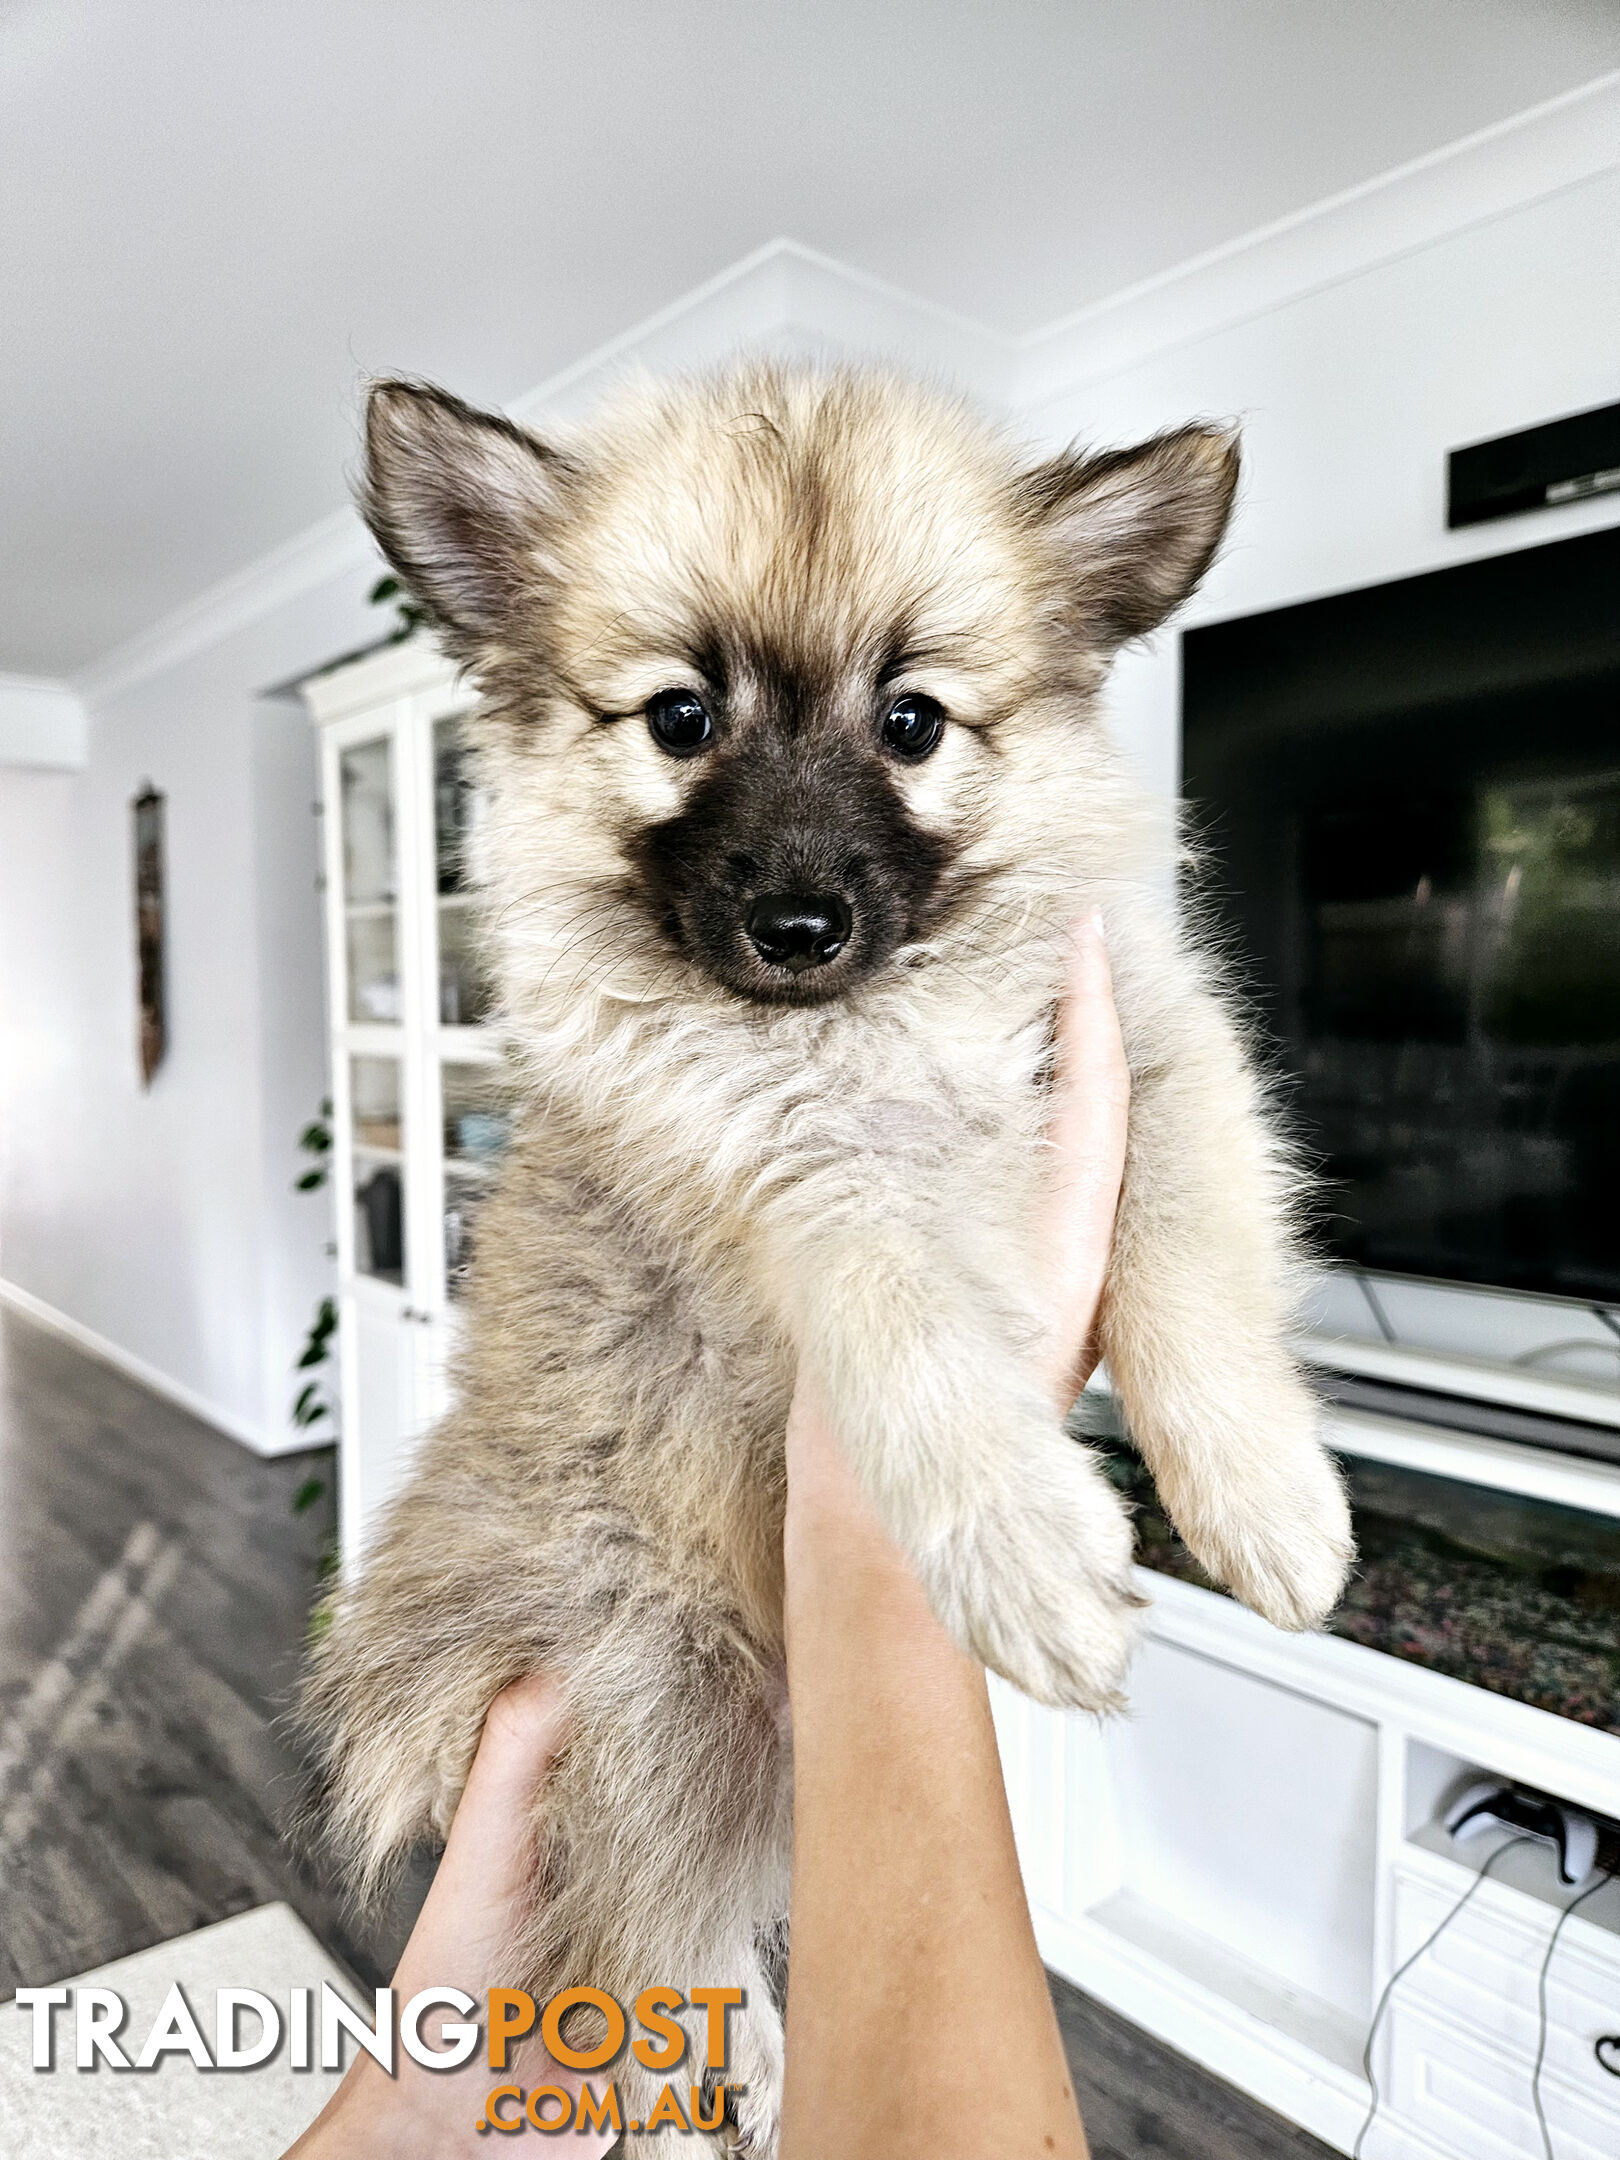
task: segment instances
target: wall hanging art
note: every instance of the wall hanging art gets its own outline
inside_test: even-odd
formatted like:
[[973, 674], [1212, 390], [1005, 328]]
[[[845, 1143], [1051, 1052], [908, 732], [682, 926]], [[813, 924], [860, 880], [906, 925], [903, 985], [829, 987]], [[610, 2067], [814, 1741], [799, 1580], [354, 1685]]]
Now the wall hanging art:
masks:
[[132, 803], [135, 852], [135, 885], [139, 1010], [139, 1060], [143, 1086], [149, 1088], [168, 1048], [165, 984], [166, 952], [165, 796], [147, 782]]

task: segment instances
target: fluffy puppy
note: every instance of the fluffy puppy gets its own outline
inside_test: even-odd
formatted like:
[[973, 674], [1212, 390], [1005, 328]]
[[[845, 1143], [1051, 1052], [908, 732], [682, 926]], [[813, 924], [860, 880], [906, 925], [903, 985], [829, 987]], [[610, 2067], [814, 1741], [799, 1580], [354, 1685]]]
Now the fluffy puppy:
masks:
[[[726, 2082], [745, 2085], [728, 2136], [757, 2157], [774, 2149], [782, 2039], [764, 1968], [787, 1909], [790, 1773], [782, 1712], [782, 1430], [796, 1371], [811, 1368], [860, 1478], [945, 1623], [966, 1649], [1041, 1702], [1102, 1710], [1118, 1703], [1134, 1627], [1128, 1519], [1091, 1454], [1065, 1435], [1035, 1371], [1048, 1320], [1033, 1235], [1043, 1164], [1041, 1081], [1068, 925], [1086, 903], [1103, 910], [1133, 1084], [1127, 1171], [1102, 1325], [1110, 1373], [1175, 1524], [1209, 1572], [1281, 1627], [1308, 1627], [1334, 1604], [1351, 1551], [1344, 1500], [1284, 1340], [1293, 1268], [1287, 1164], [1211, 964], [1173, 913], [1174, 825], [1133, 783], [1095, 712], [1109, 660], [1192, 591], [1224, 532], [1239, 464], [1228, 435], [1191, 426], [1132, 449], [1034, 464], [960, 404], [890, 373], [755, 368], [629, 394], [577, 437], [555, 445], [433, 389], [386, 381], [371, 396], [363, 506], [385, 553], [484, 693], [472, 734], [487, 805], [474, 866], [527, 1109], [479, 1231], [455, 1404], [337, 1605], [308, 1687], [336, 1828], [366, 1880], [452, 1814], [486, 1705], [503, 1682], [538, 1665], [566, 1674], [574, 1727], [536, 1824], [536, 1896], [512, 1976], [537, 1988], [745, 1985]], [[651, 2103], [625, 2063], [626, 2115]]]

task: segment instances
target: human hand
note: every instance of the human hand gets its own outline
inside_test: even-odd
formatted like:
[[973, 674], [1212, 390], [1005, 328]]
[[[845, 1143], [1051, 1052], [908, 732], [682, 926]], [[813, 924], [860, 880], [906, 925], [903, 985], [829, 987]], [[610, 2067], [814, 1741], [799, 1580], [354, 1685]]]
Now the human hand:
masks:
[[[477, 1999], [512, 1980], [502, 1964], [529, 1887], [534, 1801], [566, 1732], [566, 1711], [559, 1687], [549, 1676], [537, 1673], [509, 1685], [493, 1701], [438, 1870], [393, 1979], [400, 2006], [423, 1988], [452, 1984]], [[557, 2065], [533, 2034], [510, 2050], [508, 2070], [493, 2081], [482, 2047], [461, 2070], [428, 2070], [400, 2049], [392, 2078], [368, 2055], [360, 2051], [327, 2107], [282, 2160], [454, 2160], [488, 2153], [488, 2134], [477, 2128], [490, 2082], [554, 2085], [577, 2095], [581, 2077]], [[595, 2160], [611, 2148], [616, 2132], [575, 2132], [568, 2149], [581, 2160]], [[431, 2009], [421, 2020], [422, 2037], [432, 2046], [455, 2012]]]

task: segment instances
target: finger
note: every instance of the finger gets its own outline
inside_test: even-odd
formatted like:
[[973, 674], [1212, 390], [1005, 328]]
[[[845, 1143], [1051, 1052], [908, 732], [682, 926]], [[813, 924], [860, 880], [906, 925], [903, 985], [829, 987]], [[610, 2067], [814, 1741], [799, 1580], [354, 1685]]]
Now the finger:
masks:
[[1057, 1021], [1058, 1093], [1060, 1101], [1077, 1093], [1102, 1097], [1120, 1111], [1129, 1103], [1129, 1071], [1113, 993], [1112, 974], [1101, 912], [1093, 909], [1071, 927], [1068, 967]]
[[436, 1984], [455, 1971], [472, 1971], [504, 1948], [530, 1876], [536, 1798], [566, 1730], [566, 1709], [560, 1686], [548, 1675], [532, 1675], [504, 1689], [491, 1706], [438, 1869], [395, 1976], [395, 1986], [408, 1992], [413, 1986]]
[[538, 1782], [560, 1746], [567, 1724], [566, 1702], [557, 1681], [548, 1673], [531, 1673], [511, 1683], [497, 1694], [488, 1710], [474, 1765], [474, 1774], [489, 1780]]
[[1095, 912], [1074, 925], [1070, 961], [1057, 1029], [1057, 1075], [1049, 1132], [1054, 1154], [1054, 1227], [1071, 1253], [1077, 1241], [1088, 1247], [1110, 1232], [1124, 1165], [1130, 1094], [1129, 1071], [1112, 990], [1112, 978], [1100, 917]]
[[1126, 1155], [1130, 1094], [1129, 1070], [1112, 989], [1112, 978], [1100, 914], [1094, 911], [1075, 924], [1057, 1031], [1057, 1072], [1048, 1131], [1052, 1154], [1047, 1229], [1055, 1321], [1054, 1384], [1061, 1395], [1095, 1361], [1088, 1347], [1106, 1274]]

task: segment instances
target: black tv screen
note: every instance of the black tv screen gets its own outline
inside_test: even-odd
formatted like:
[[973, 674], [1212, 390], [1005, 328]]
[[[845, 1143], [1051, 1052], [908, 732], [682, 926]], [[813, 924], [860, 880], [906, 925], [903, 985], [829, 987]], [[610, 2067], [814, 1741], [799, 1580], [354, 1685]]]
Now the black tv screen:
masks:
[[1611, 530], [1194, 630], [1183, 637], [1183, 783], [1205, 891], [1285, 1080], [1283, 1091], [1319, 1185], [1320, 1234], [1331, 1254], [1369, 1269], [1611, 1302], [1620, 1299], [1620, 530]]

